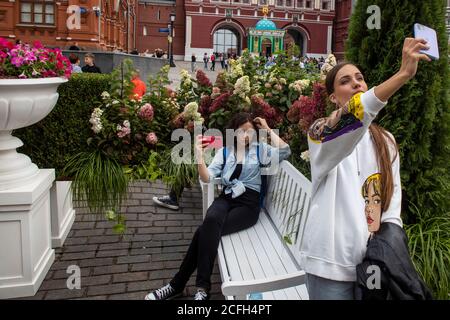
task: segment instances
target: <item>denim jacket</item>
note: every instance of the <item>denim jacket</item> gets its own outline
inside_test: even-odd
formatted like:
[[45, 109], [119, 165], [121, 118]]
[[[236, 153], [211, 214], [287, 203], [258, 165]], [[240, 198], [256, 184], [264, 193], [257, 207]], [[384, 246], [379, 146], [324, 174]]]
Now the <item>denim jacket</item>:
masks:
[[277, 167], [280, 162], [288, 158], [291, 153], [289, 145], [286, 145], [280, 148], [273, 147], [265, 143], [259, 143], [260, 161], [258, 161], [257, 152], [257, 147], [258, 143], [254, 142], [246, 151], [242, 164], [242, 170], [239, 179], [229, 180], [236, 167], [236, 158], [232, 147], [227, 152], [227, 157], [225, 165], [222, 171], [223, 159], [223, 148], [219, 149], [216, 153], [208, 169], [210, 180], [216, 177], [221, 177], [222, 183], [226, 187], [224, 191], [227, 194], [232, 193], [232, 198], [235, 198], [244, 193], [247, 187], [260, 193], [261, 185], [261, 172], [260, 163], [267, 168], [268, 173], [262, 174], [271, 174], [275, 173]]

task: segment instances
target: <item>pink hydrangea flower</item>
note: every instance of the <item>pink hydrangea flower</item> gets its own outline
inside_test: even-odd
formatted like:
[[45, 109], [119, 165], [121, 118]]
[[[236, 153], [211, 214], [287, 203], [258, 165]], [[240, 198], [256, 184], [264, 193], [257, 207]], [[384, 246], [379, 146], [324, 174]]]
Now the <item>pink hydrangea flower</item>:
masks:
[[154, 111], [152, 105], [149, 103], [145, 103], [140, 109], [138, 115], [143, 119], [148, 121], [152, 121], [154, 116]]
[[117, 135], [119, 138], [123, 138], [131, 134], [131, 129], [130, 124], [128, 120], [126, 120], [123, 122], [123, 126], [119, 125], [117, 125]]
[[149, 132], [151, 133], [148, 133], [146, 137], [146, 141], [147, 143], [152, 145], [156, 145], [158, 141], [158, 139], [155, 133], [153, 132]]

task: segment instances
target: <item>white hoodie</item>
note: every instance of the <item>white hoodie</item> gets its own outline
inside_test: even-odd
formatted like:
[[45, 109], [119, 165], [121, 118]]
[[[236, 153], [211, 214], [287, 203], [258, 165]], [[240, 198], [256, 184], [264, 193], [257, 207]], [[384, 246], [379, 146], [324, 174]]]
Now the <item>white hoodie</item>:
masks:
[[[373, 88], [366, 92], [354, 95], [348, 105], [334, 112], [327, 118], [319, 119], [311, 126], [309, 134], [309, 145], [312, 175], [312, 198], [301, 250], [301, 265], [306, 272], [320, 277], [338, 281], [356, 281], [356, 265], [362, 262], [369, 234], [365, 213], [365, 201], [360, 190], [368, 177], [379, 172], [374, 145], [368, 128], [378, 113], [386, 104], [376, 97]], [[399, 157], [398, 154], [392, 166], [393, 171], [394, 191], [388, 210], [382, 214], [381, 222], [392, 222], [402, 227], [401, 212], [401, 189], [399, 169]], [[390, 146], [391, 159], [394, 158], [395, 148]]]

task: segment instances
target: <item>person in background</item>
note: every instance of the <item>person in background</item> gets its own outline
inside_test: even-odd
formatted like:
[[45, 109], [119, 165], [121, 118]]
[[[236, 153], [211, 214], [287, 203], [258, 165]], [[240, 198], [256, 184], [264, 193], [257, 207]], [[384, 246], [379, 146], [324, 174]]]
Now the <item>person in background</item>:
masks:
[[222, 69], [225, 69], [224, 59], [224, 55], [225, 54], [221, 53], [219, 55], [219, 60], [221, 64]]
[[76, 42], [68, 48], [70, 49], [68, 50], [72, 50], [79, 51], [81, 50], [79, 46], [78, 47], [78, 42]]
[[141, 100], [143, 96], [146, 92], [146, 86], [145, 82], [140, 79], [140, 72], [141, 71], [137, 70], [133, 73], [131, 82], [134, 84], [134, 87], [132, 91], [133, 93], [133, 98], [139, 100]]
[[78, 56], [76, 54], [72, 53], [69, 56], [69, 60], [71, 64], [72, 68], [72, 73], [82, 73], [82, 70], [80, 66], [79, 67], [80, 61], [80, 60]]
[[91, 53], [87, 53], [84, 58], [85, 66], [82, 67], [82, 72], [89, 73], [101, 73], [101, 72], [100, 68], [96, 66], [94, 62], [95, 60], [95, 56]]
[[215, 71], [215, 60], [216, 58], [215, 53], [212, 53], [210, 58], [211, 62], [212, 65], [210, 69], [211, 71]]
[[196, 57], [194, 53], [192, 53], [191, 60], [191, 71], [194, 72], [195, 70], [196, 61]]
[[225, 55], [224, 60], [224, 66], [226, 71], [228, 71], [228, 67], [229, 61], [228, 55]]
[[205, 70], [208, 70], [208, 62], [209, 58], [206, 52], [205, 52], [203, 57], [204, 67]]

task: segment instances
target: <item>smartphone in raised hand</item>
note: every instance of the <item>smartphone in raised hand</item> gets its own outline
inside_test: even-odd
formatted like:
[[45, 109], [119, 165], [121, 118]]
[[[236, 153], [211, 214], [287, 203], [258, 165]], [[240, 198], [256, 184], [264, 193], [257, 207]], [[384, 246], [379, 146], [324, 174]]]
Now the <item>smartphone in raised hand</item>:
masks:
[[416, 23], [414, 25], [414, 37], [417, 38], [422, 38], [426, 40], [429, 47], [429, 49], [423, 49], [419, 52], [425, 54], [429, 57], [434, 60], [438, 60], [439, 58], [439, 49], [437, 39], [437, 35], [435, 30], [422, 24]]

